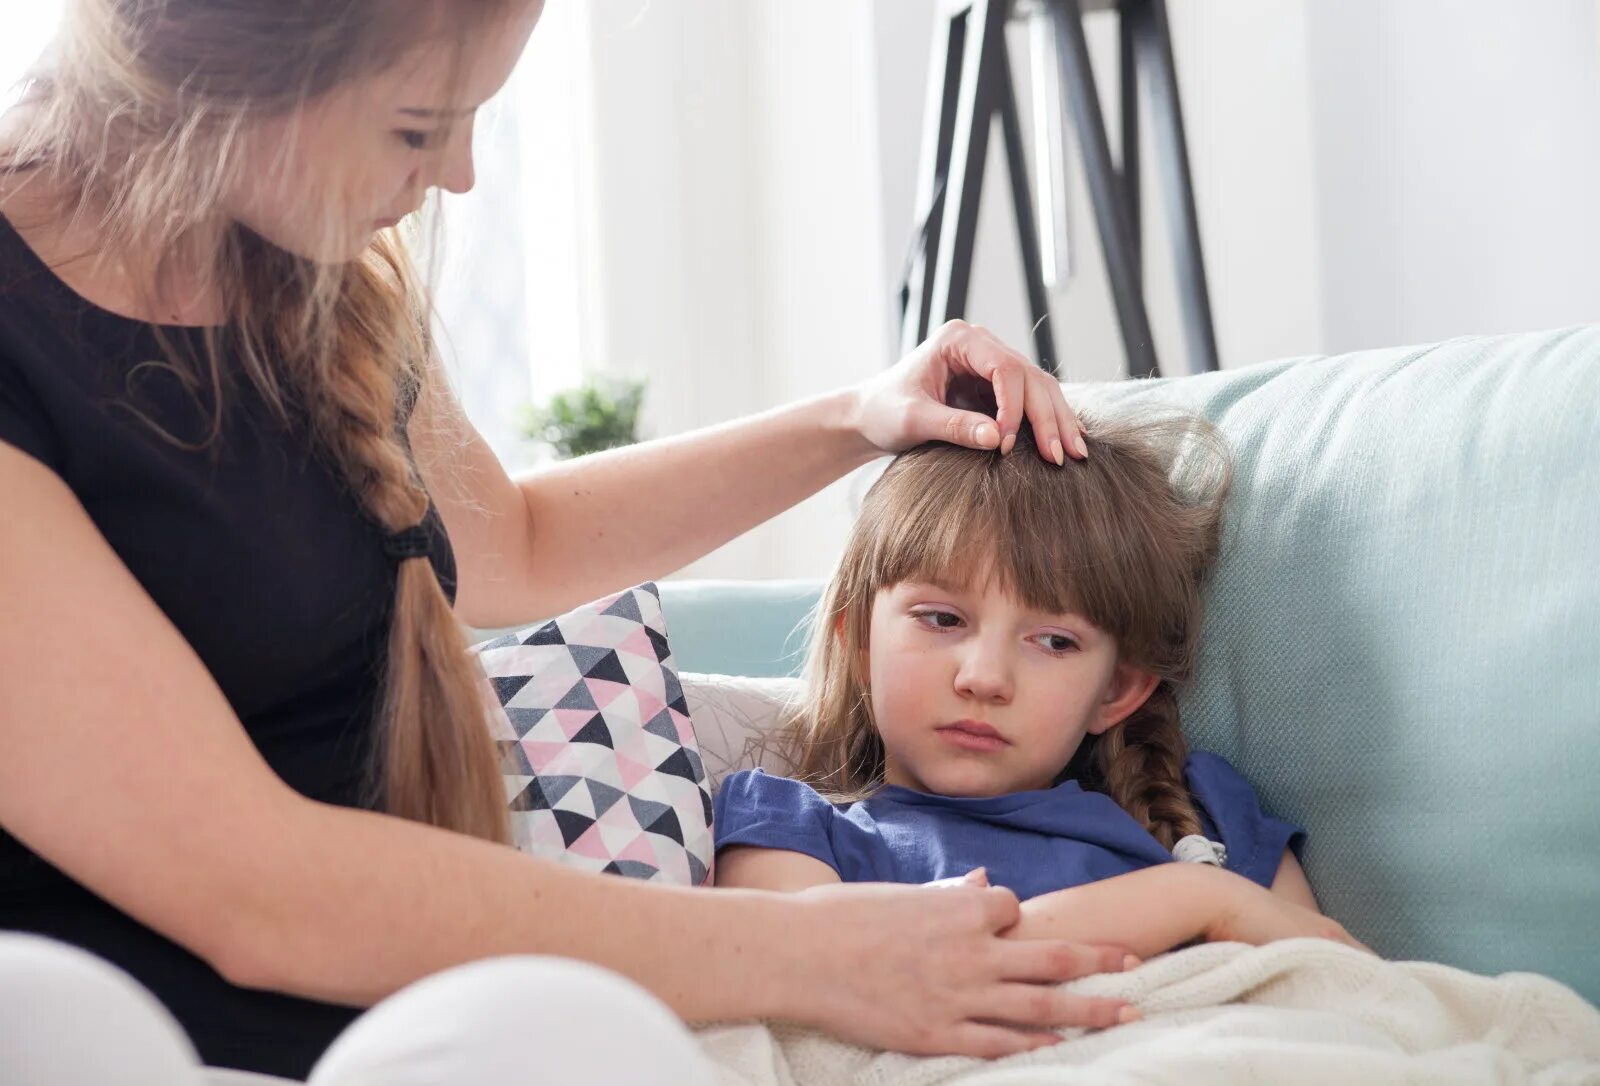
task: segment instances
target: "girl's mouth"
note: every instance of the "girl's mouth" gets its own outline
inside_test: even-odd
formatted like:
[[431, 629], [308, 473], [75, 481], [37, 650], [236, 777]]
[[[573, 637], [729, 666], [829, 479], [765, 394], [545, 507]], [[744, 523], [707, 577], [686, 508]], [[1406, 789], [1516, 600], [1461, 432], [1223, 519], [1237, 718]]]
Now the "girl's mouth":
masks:
[[947, 741], [962, 749], [981, 752], [992, 752], [1004, 749], [1011, 745], [989, 726], [977, 724], [973, 722], [961, 722], [937, 729], [938, 733]]

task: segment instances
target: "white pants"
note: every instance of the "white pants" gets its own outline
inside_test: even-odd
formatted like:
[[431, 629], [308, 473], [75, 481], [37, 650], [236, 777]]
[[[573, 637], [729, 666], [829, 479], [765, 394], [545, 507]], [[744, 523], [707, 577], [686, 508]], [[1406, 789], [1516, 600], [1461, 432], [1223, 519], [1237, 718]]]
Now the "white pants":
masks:
[[[590, 1082], [677, 1086], [714, 1083], [716, 1077], [691, 1033], [665, 1005], [632, 980], [588, 963], [556, 957], [510, 956], [475, 961], [420, 980], [365, 1011], [336, 1038], [307, 1079], [309, 1086], [526, 1086]], [[10, 1086], [240, 1086], [289, 1081], [202, 1067], [190, 1040], [158, 999], [122, 970], [79, 948], [37, 936], [0, 932], [0, 1082]]]

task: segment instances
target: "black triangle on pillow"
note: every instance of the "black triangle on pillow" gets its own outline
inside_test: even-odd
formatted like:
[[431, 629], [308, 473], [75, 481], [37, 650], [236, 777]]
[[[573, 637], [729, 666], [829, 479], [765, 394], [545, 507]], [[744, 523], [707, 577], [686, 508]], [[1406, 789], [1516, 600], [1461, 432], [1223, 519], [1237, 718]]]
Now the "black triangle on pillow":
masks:
[[624, 592], [610, 605], [601, 613], [605, 615], [626, 618], [636, 622], [642, 622], [642, 616], [639, 610], [636, 598], [631, 592]]
[[646, 626], [646, 633], [654, 648], [658, 662], [665, 661], [671, 654], [670, 647], [666, 636]]
[[683, 833], [675, 812], [669, 810], [656, 821], [646, 828], [647, 831], [668, 837], [679, 845], [683, 845]]
[[631, 680], [623, 668], [615, 651], [606, 651], [584, 674], [584, 678], [596, 678], [620, 683], [625, 685], [630, 684]]
[[557, 808], [552, 813], [561, 831], [566, 846], [571, 847], [596, 820], [576, 812], [564, 810]]
[[693, 783], [698, 783], [698, 775], [693, 764], [684, 748], [679, 747], [670, 757], [656, 767], [657, 771], [681, 777]]
[[522, 645], [556, 645], [567, 644], [557, 624], [553, 621], [544, 624], [522, 640]]
[[495, 676], [490, 678], [499, 703], [503, 706], [526, 685], [531, 681], [532, 675], [519, 675], [515, 676]]
[[511, 810], [520, 812], [542, 810], [548, 810], [550, 805], [536, 777], [517, 796], [511, 803]]
[[602, 715], [598, 713], [573, 736], [570, 741], [577, 742], [594, 743], [614, 750], [613, 739]]

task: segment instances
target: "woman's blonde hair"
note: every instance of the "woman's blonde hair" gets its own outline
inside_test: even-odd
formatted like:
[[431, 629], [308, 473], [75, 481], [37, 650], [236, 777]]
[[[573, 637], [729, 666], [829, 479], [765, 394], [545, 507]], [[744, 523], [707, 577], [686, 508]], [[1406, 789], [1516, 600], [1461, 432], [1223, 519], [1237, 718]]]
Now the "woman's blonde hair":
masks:
[[778, 754], [797, 776], [838, 802], [862, 798], [883, 784], [884, 749], [874, 722], [864, 663], [876, 593], [908, 580], [971, 586], [991, 574], [996, 587], [1036, 610], [1079, 613], [1115, 639], [1119, 660], [1160, 677], [1150, 698], [1118, 726], [1084, 740], [1059, 777], [1108, 794], [1169, 848], [1201, 826], [1181, 771], [1188, 750], [1180, 729], [1175, 687], [1191, 676], [1201, 620], [1203, 583], [1219, 552], [1222, 513], [1233, 475], [1227, 446], [1215, 427], [1198, 415], [1164, 410], [1113, 414], [1079, 411], [1090, 456], [1058, 467], [1040, 458], [1026, 423], [1006, 456], [933, 441], [899, 455], [870, 489], [830, 583], [813, 614], [804, 698], [777, 732]]
[[[60, 198], [49, 213], [66, 219], [92, 216], [105, 253], [154, 254], [160, 275], [215, 232], [224, 196], [257, 164], [242, 160], [242, 138], [253, 122], [287, 115], [358, 78], [383, 72], [424, 42], [458, 47], [470, 31], [508, 10], [515, 0], [249, 0], [70, 0], [60, 38], [24, 94], [22, 129], [0, 153], [0, 175], [21, 185], [40, 180]], [[185, 352], [164, 335], [168, 367], [209, 411], [209, 436], [186, 449], [208, 447], [221, 432], [229, 367], [242, 369], [280, 423], [302, 431], [382, 531], [400, 531], [422, 522], [430, 502], [411, 458], [401, 420], [442, 374], [434, 363], [430, 304], [406, 248], [394, 233], [381, 233], [349, 263], [318, 262], [285, 251], [234, 222], [216, 245], [198, 253], [203, 274], [225, 305], [226, 324], [206, 332], [203, 352]], [[510, 842], [505, 792], [482, 701], [484, 681], [429, 560], [400, 562], [371, 776], [371, 801], [393, 814], [499, 842]], [[307, 204], [308, 226], [336, 237], [338, 209]]]

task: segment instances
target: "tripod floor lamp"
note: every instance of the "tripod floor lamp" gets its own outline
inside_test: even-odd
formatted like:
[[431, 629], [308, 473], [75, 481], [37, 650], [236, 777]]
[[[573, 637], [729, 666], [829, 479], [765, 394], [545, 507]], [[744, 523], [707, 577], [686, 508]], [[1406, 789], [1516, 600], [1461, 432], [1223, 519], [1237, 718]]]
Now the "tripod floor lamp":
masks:
[[[1139, 136], [1141, 90], [1150, 110], [1155, 168], [1165, 197], [1191, 372], [1217, 369], [1217, 354], [1185, 141], [1165, 0], [941, 0], [929, 79], [918, 190], [919, 229], [900, 290], [902, 354], [926, 338], [932, 326], [963, 315], [967, 299], [982, 182], [992, 122], [999, 115], [1039, 365], [1056, 374], [1060, 363], [1049, 323], [1044, 260], [1059, 261], [1064, 214], [1057, 200], [1065, 169], [1060, 119], [1070, 118], [1082, 156], [1130, 376], [1161, 376], [1144, 299], [1141, 259]], [[1083, 26], [1084, 12], [1110, 9], [1119, 16], [1120, 47], [1121, 163], [1113, 162]], [[1046, 229], [1039, 231], [1025, 162], [1020, 119], [1005, 30], [1010, 18], [1028, 19], [1033, 43], [1035, 156]]]

